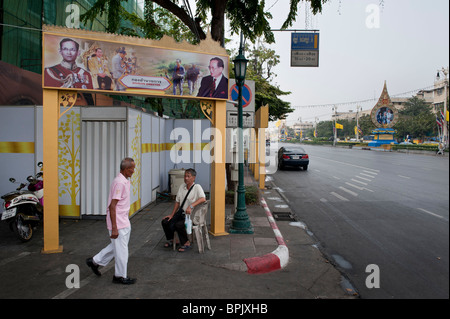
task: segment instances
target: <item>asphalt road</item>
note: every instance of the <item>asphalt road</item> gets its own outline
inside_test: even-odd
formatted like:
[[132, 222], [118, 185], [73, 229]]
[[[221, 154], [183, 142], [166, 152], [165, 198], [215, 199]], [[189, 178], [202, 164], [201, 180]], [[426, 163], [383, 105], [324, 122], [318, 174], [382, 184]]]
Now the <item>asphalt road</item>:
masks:
[[362, 298], [449, 298], [449, 158], [425, 155], [417, 155], [363, 150], [301, 145], [309, 153], [310, 165], [308, 170], [287, 169], [271, 175], [274, 182], [289, 201], [292, 210], [314, 235], [322, 252], [347, 276]]

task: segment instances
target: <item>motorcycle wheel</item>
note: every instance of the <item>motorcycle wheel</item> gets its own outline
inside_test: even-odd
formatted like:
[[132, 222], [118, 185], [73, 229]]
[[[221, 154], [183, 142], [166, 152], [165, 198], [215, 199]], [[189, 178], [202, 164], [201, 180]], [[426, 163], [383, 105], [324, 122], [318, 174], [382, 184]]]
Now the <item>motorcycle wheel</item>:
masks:
[[24, 221], [23, 214], [18, 213], [20, 214], [17, 214], [15, 219], [13, 223], [13, 227], [14, 231], [18, 237], [22, 242], [27, 242], [32, 238], [33, 234], [33, 229], [30, 223], [27, 223]]

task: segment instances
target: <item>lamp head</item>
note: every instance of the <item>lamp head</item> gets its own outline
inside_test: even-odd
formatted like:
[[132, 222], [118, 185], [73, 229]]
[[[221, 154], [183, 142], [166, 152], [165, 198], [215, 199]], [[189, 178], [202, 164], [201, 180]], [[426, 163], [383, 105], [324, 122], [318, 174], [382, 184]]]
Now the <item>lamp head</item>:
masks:
[[245, 81], [246, 74], [248, 61], [242, 53], [241, 53], [233, 60], [234, 64], [234, 68], [236, 80], [237, 82], [241, 82]]

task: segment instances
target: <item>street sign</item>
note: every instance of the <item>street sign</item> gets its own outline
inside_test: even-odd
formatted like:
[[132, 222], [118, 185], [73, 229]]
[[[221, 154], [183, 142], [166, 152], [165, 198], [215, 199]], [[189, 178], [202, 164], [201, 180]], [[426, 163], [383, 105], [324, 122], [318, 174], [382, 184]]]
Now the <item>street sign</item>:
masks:
[[[242, 102], [243, 108], [245, 108], [250, 105], [250, 104], [252, 101], [252, 94], [251, 90], [248, 85], [244, 85], [242, 92]], [[230, 93], [231, 98], [233, 101], [237, 101], [238, 100], [239, 90], [238, 86], [236, 84], [232, 86], [230, 90], [231, 94]]]
[[319, 33], [292, 33], [291, 40], [291, 67], [319, 67]]
[[[237, 109], [234, 111], [227, 111], [227, 121], [226, 126], [229, 128], [237, 128], [238, 126], [238, 111]], [[254, 122], [255, 114], [254, 112], [250, 112], [244, 111], [243, 114], [243, 128], [253, 128], [254, 126]]]
[[[242, 100], [243, 106], [244, 111], [251, 112], [255, 112], [255, 82], [247, 80], [243, 89], [243, 96]], [[231, 100], [237, 102], [239, 90], [234, 79], [230, 79], [229, 82], [230, 89], [229, 91]], [[234, 108], [227, 107], [227, 110], [237, 110], [237, 105], [232, 107]]]

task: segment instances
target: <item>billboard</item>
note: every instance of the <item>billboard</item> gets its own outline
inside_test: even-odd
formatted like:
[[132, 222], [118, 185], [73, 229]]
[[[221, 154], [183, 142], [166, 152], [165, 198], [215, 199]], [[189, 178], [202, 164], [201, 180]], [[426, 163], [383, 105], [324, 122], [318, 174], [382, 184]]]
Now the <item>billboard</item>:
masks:
[[319, 33], [292, 33], [291, 38], [291, 67], [319, 67]]
[[229, 88], [228, 80], [229, 76], [229, 57], [225, 55], [212, 55], [190, 51], [177, 50], [122, 42], [106, 41], [62, 34], [43, 33], [43, 88], [84, 91], [96, 91], [100, 93], [118, 93], [150, 95], [164, 95], [168, 97], [174, 97], [220, 99], [228, 100]]

